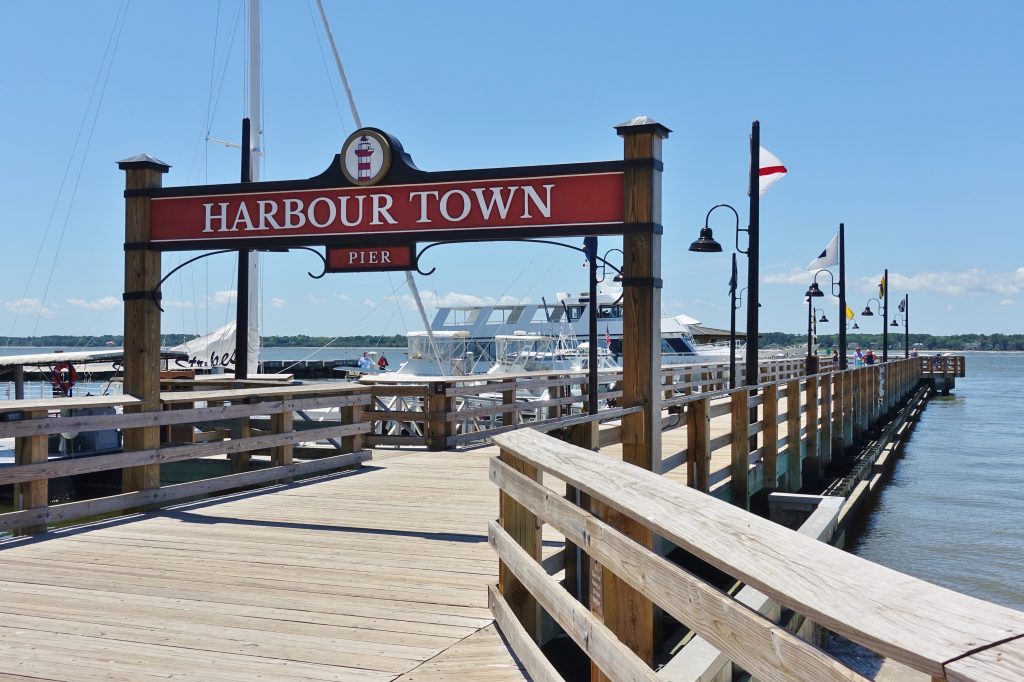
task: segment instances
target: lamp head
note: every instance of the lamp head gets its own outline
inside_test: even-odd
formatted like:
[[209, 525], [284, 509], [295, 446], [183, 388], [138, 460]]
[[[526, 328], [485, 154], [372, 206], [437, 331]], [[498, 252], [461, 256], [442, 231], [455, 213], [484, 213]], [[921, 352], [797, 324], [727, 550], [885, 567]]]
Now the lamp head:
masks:
[[819, 322], [825, 323], [829, 322], [829, 321], [824, 313], [822, 313], [822, 315], [820, 319], [819, 318]]
[[899, 325], [896, 319], [893, 319], [891, 323], [890, 322], [890, 326], [894, 327], [898, 327]]
[[867, 317], [874, 316], [874, 314], [871, 310], [869, 306], [866, 306], [864, 310], [865, 311], [862, 311], [861, 315]]
[[717, 252], [722, 252], [722, 246], [714, 239], [712, 229], [707, 226], [701, 228], [699, 238], [690, 244], [689, 251], [696, 252], [704, 252], [708, 253]]
[[850, 329], [857, 330], [859, 329], [859, 326], [855, 321], [854, 323]]
[[805, 296], [810, 297], [823, 297], [824, 295], [818, 286], [817, 282], [812, 282], [809, 288], [805, 294]]

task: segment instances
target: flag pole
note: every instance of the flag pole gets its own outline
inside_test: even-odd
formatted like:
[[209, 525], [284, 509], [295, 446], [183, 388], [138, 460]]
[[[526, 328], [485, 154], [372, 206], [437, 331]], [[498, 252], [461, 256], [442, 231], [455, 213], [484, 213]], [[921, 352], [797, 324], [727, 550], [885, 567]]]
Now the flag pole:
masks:
[[[745, 385], [757, 387], [759, 382], [758, 341], [759, 281], [759, 193], [760, 149], [760, 124], [756, 119], [752, 124], [750, 143], [751, 156], [750, 165], [748, 242], [748, 270], [747, 285], [748, 289], [745, 370]], [[749, 424], [757, 423], [757, 408], [753, 406], [750, 410]], [[757, 450], [757, 435], [749, 437], [751, 451]]]
[[903, 313], [904, 317], [905, 341], [905, 358], [909, 358], [909, 294], [905, 294], [904, 301], [904, 309]]
[[884, 286], [883, 297], [884, 301], [883, 306], [883, 355], [882, 360], [884, 364], [888, 359], [888, 303], [889, 299], [888, 272], [886, 267], [883, 277]]
[[759, 257], [759, 201], [760, 131], [759, 120], [752, 123], [750, 142], [749, 220], [748, 235], [748, 266], [747, 283], [748, 291], [746, 337], [745, 384], [749, 386], [756, 386], [758, 382], [758, 349]]
[[731, 307], [730, 322], [730, 368], [729, 389], [736, 388], [736, 313], [737, 307], [736, 303], [737, 295], [737, 258], [735, 250], [732, 254], [732, 265], [730, 285], [730, 303]]
[[840, 223], [839, 228], [839, 300], [840, 316], [839, 339], [839, 347], [840, 369], [843, 370], [847, 369], [847, 327], [848, 321], [847, 314], [845, 260], [845, 227], [844, 223]]

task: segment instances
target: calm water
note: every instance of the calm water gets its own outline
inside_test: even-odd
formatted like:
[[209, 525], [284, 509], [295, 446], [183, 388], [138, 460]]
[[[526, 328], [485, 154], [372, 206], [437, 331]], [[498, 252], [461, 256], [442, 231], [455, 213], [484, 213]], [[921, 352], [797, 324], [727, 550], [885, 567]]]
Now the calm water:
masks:
[[871, 514], [865, 518], [862, 531], [848, 549], [860, 556], [914, 576], [981, 598], [1024, 611], [1024, 411], [1018, 392], [1024, 389], [1024, 353], [967, 353], [967, 378], [957, 380], [957, 387], [949, 397], [935, 396], [926, 406], [888, 485], [883, 487]]

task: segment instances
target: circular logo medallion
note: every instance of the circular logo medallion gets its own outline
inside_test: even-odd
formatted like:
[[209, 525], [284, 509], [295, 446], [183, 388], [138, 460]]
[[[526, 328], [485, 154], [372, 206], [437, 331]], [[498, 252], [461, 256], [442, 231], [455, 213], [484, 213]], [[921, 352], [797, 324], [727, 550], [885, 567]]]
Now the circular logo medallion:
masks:
[[351, 134], [344, 143], [341, 152], [341, 168], [346, 178], [354, 184], [363, 186], [376, 184], [389, 172], [391, 161], [391, 149], [386, 137], [375, 131], [363, 128]]

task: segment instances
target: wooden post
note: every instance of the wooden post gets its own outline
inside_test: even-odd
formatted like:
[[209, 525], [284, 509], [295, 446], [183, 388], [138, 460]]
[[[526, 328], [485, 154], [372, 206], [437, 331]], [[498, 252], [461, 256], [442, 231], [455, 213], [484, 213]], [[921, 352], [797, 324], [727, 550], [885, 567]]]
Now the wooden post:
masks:
[[832, 414], [833, 410], [832, 403], [832, 379], [831, 374], [821, 374], [819, 380], [821, 391], [821, 411], [820, 440], [818, 452], [819, 462], [819, 476], [823, 476], [825, 468], [830, 465], [832, 457]]
[[446, 390], [449, 384], [444, 382], [429, 382], [428, 387], [428, 394], [425, 399], [426, 405], [425, 425], [427, 448], [431, 451], [442, 451], [447, 449], [448, 443], [447, 438], [454, 434], [454, 422], [448, 420], [449, 413], [455, 412], [455, 398], [446, 396]]
[[855, 399], [856, 370], [848, 369], [844, 371], [843, 389], [844, 387], [843, 412], [842, 449], [844, 456], [854, 441], [854, 421]]
[[843, 440], [844, 424], [844, 404], [846, 397], [846, 383], [848, 379], [848, 372], [836, 369], [832, 376], [833, 384], [832, 393], [833, 397], [830, 458], [842, 457], [844, 450]]
[[[339, 409], [341, 425], [358, 424], [362, 422], [363, 409], [363, 405], [347, 405]], [[355, 434], [341, 437], [342, 453], [348, 453], [357, 452], [363, 448], [364, 434]]]
[[[146, 191], [161, 187], [163, 175], [171, 166], [146, 155], [140, 155], [118, 162], [119, 169], [126, 171], [124, 301], [124, 393], [138, 398], [141, 402], [135, 406], [127, 407], [125, 411], [154, 412], [160, 410], [159, 380], [160, 364], [160, 312], [156, 289], [161, 279], [161, 258], [159, 252], [147, 248], [151, 237], [151, 200]], [[159, 463], [125, 468], [121, 474], [124, 493], [160, 487], [160, 470]], [[159, 426], [124, 429], [123, 450], [127, 452], [159, 448]]]
[[688, 486], [707, 493], [709, 489], [710, 463], [710, 398], [704, 398], [689, 403], [686, 408], [687, 426], [687, 482]]
[[[509, 425], [514, 426], [520, 423], [518, 410], [511, 410], [502, 413], [502, 426]], [[502, 402], [503, 406], [515, 406], [517, 402], [516, 397], [516, 389], [505, 391], [502, 392]]]
[[[276, 435], [292, 432], [294, 425], [294, 412], [290, 409], [285, 409], [284, 411], [271, 415], [271, 432]], [[293, 444], [286, 444], [276, 446], [271, 449], [271, 462], [272, 466], [283, 466], [293, 464]], [[287, 396], [282, 396], [282, 400], [286, 400]]]
[[[538, 517], [530, 512], [513, 498], [502, 491], [499, 500], [499, 522], [502, 527], [531, 557], [537, 563], [541, 563], [542, 537], [541, 527]], [[539, 642], [541, 619], [540, 608], [536, 600], [503, 562], [499, 562], [498, 588], [528, 634], [535, 642]], [[512, 468], [531, 479], [540, 482], [540, 477], [536, 467], [529, 465], [506, 450], [500, 450], [500, 459]]]
[[800, 411], [801, 403], [800, 379], [792, 379], [787, 384], [787, 487], [789, 492], [798, 492], [802, 486], [801, 439], [800, 433], [801, 427], [801, 415]]
[[[20, 510], [43, 508], [48, 506], [48, 479], [44, 478], [13, 485], [13, 509]], [[48, 435], [22, 436], [15, 438], [15, 465], [46, 463], [48, 459]], [[21, 527], [16, 534], [25, 535], [46, 532], [46, 523]], [[48, 419], [48, 410], [33, 410], [25, 412], [25, 419]]]
[[764, 484], [766, 488], [778, 488], [777, 468], [778, 446], [778, 383], [772, 383], [764, 386], [762, 399], [763, 411], [763, 438]]
[[813, 476], [815, 480], [819, 480], [822, 476], [820, 460], [818, 453], [818, 420], [819, 416], [818, 395], [818, 375], [807, 376], [805, 390], [806, 410], [805, 414], [806, 428], [806, 456], [809, 466], [806, 472], [809, 476]]
[[[624, 141], [624, 223], [635, 227], [623, 237], [623, 346], [622, 405], [626, 407], [643, 406], [643, 412], [625, 415], [622, 420], [622, 445], [623, 461], [657, 473], [661, 462], [660, 322], [661, 318], [661, 144], [670, 132], [668, 128], [645, 117], [638, 117], [615, 128]], [[652, 602], [608, 571], [594, 571], [601, 583], [601, 612], [605, 624], [646, 663], [653, 664], [656, 637], [655, 626], [656, 613]], [[650, 530], [601, 505], [595, 505], [595, 512], [604, 520], [646, 548], [654, 548], [653, 535]], [[596, 666], [592, 666], [592, 680], [607, 680]]]
[[744, 509], [749, 509], [749, 469], [750, 439], [748, 438], [750, 411], [749, 406], [749, 391], [745, 388], [732, 392], [731, 397], [731, 472], [730, 497], [731, 503]]

